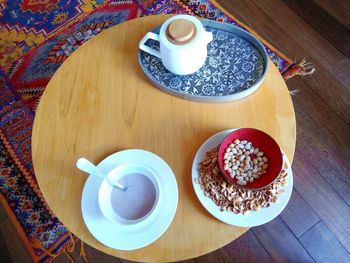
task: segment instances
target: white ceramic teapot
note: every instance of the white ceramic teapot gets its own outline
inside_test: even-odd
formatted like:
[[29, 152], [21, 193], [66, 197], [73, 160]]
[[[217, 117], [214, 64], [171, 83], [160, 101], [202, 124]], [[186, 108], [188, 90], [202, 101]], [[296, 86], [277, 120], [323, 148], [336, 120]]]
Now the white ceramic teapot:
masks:
[[[195, 17], [187, 15], [177, 15], [169, 19], [162, 24], [159, 35], [152, 32], [148, 32], [139, 43], [139, 48], [144, 51], [161, 59], [164, 66], [170, 71], [179, 75], [185, 75], [194, 73], [204, 65], [207, 55], [207, 46], [213, 39], [212, 33], [205, 30], [201, 22]], [[149, 38], [160, 42], [160, 52], [145, 45], [145, 43]]]

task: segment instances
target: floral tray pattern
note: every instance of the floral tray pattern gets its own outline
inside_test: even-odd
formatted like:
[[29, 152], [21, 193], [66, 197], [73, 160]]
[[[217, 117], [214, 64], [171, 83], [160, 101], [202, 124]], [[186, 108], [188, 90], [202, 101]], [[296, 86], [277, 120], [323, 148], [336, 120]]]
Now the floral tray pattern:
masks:
[[[156, 86], [173, 95], [188, 99], [209, 102], [222, 102], [231, 101], [242, 98], [249, 95], [256, 90], [261, 83], [267, 68], [267, 55], [261, 43], [248, 33], [231, 25], [221, 23], [213, 21], [206, 20], [202, 22], [206, 30], [213, 32], [213, 41], [208, 44], [208, 55], [205, 64], [200, 70], [192, 74], [183, 76], [172, 73], [165, 68], [160, 59], [143, 51], [139, 50], [139, 62], [145, 74]], [[159, 42], [150, 39], [146, 44], [151, 47], [159, 50]], [[153, 31], [157, 32], [158, 28]]]

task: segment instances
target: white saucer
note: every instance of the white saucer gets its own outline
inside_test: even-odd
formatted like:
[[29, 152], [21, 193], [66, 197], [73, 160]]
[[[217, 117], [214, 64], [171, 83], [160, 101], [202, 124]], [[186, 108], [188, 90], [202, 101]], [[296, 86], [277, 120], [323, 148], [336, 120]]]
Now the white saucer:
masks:
[[98, 241], [107, 246], [115, 249], [124, 250], [132, 250], [144, 247], [150, 244], [159, 238], [167, 229], [174, 218], [178, 202], [178, 189], [176, 179], [171, 169], [165, 161], [158, 156], [150, 152], [136, 149], [128, 149], [112, 154], [99, 163], [98, 167], [102, 173], [106, 174], [114, 168], [123, 164], [139, 164], [146, 165], [152, 168], [157, 176], [161, 190], [165, 193], [158, 202], [157, 209], [149, 217], [153, 217], [145, 223], [131, 224], [113, 223], [103, 216], [98, 203], [98, 194], [100, 186], [103, 180], [99, 177], [90, 175], [86, 182], [83, 190], [81, 203], [83, 219], [89, 231]]
[[236, 129], [230, 129], [215, 134], [205, 141], [199, 149], [194, 159], [192, 167], [192, 183], [196, 194], [199, 200], [208, 212], [221, 221], [234, 226], [243, 227], [251, 227], [264, 224], [272, 220], [280, 214], [286, 206], [290, 198], [293, 187], [293, 176], [290, 163], [285, 154], [283, 154], [283, 161], [288, 164], [288, 169], [287, 171], [288, 175], [286, 179], [287, 185], [282, 188], [286, 191], [278, 196], [280, 199], [275, 203], [271, 203], [270, 207], [266, 208], [262, 208], [258, 211], [252, 211], [245, 215], [239, 214], [235, 214], [232, 212], [224, 211], [220, 211], [220, 209], [210, 198], [205, 196], [203, 191], [200, 187], [200, 185], [195, 182], [198, 175], [198, 170], [197, 170], [199, 162], [202, 161], [207, 151], [219, 145], [225, 137]]

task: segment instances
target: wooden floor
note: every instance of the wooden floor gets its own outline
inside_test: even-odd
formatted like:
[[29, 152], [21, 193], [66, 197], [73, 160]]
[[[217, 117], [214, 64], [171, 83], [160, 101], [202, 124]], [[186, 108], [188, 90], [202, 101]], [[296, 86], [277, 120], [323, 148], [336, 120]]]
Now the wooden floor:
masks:
[[[255, 30], [262, 37], [290, 57], [299, 60], [304, 57], [313, 62], [317, 70], [312, 77], [295, 77], [287, 82], [290, 89], [299, 91], [293, 98], [297, 122], [297, 144], [293, 166], [295, 186], [290, 202], [282, 214], [270, 223], [252, 229], [238, 239], [223, 248], [201, 257], [186, 261], [187, 263], [227, 262], [350, 262], [350, 83], [350, 0], [274, 0], [246, 1], [218, 0], [218, 2], [232, 14]], [[20, 239], [15, 235], [10, 222], [4, 212], [0, 210], [0, 262], [31, 262]], [[129, 262], [111, 257], [86, 246], [89, 262]], [[54, 262], [69, 262], [66, 256], [62, 254]], [[84, 262], [77, 256], [78, 248], [73, 256], [76, 262]]]

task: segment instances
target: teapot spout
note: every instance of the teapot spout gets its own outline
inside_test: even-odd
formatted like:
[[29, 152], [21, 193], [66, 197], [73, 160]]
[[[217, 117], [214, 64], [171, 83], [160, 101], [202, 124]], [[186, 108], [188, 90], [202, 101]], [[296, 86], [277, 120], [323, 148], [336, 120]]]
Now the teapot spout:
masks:
[[213, 36], [212, 32], [205, 31], [204, 37], [205, 35], [206, 43], [208, 44], [213, 40]]

